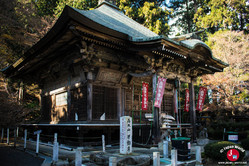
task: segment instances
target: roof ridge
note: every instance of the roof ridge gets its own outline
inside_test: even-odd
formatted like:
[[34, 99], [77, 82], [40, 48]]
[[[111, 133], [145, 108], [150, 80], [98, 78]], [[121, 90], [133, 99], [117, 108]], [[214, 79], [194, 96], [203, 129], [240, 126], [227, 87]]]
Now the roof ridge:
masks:
[[111, 3], [104, 0], [104, 1], [99, 4], [95, 9], [96, 9], [102, 6], [103, 5], [107, 5], [112, 8], [116, 10], [120, 11], [119, 7], [115, 6], [117, 5], [111, 4]]

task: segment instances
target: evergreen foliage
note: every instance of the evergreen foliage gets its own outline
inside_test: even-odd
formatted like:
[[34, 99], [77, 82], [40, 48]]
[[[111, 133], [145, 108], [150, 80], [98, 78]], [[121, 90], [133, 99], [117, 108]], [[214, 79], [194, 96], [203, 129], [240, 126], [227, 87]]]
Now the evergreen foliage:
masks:
[[168, 22], [169, 18], [172, 13], [172, 12], [163, 7], [164, 1], [146, 1], [142, 0], [140, 1], [124, 0], [120, 0], [118, 3], [119, 8], [124, 11], [125, 14], [131, 18], [142, 24], [154, 32], [160, 35], [167, 35], [169, 32], [170, 28], [168, 24]]
[[200, 6], [202, 1], [198, 0], [169, 0], [169, 3], [165, 5], [174, 11], [172, 15], [173, 18], [176, 18], [176, 20], [174, 24], [172, 25], [178, 27], [178, 29], [182, 29], [182, 32], [180, 32], [184, 34], [186, 33], [190, 33], [196, 30], [196, 29], [195, 25], [193, 21], [194, 15], [196, 13], [198, 6]]
[[199, 8], [193, 18], [195, 23], [198, 28], [212, 28], [213, 32], [222, 29], [240, 30], [241, 31], [243, 30], [248, 31], [249, 21], [249, 2], [246, 1], [248, 0], [230, 0], [232, 1], [224, 0], [206, 0], [203, 6]]

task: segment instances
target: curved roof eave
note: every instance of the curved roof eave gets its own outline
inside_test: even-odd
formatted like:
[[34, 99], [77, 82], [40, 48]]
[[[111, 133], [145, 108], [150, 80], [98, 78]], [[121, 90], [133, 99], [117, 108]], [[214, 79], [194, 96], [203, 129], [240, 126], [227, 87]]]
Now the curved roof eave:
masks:
[[204, 48], [209, 51], [211, 58], [216, 61], [220, 63], [225, 66], [229, 66], [229, 64], [228, 64], [213, 56], [213, 55], [212, 51], [208, 45], [202, 41], [197, 39], [191, 39], [189, 40], [185, 40], [178, 42], [182, 45], [188, 48], [193, 50], [199, 46], [203, 47]]
[[210, 56], [210, 58], [225, 66], [226, 67], [230, 65], [213, 56], [212, 51], [208, 45], [207, 45], [202, 41], [197, 39], [193, 39], [178, 41], [176, 41], [172, 39], [165, 37], [167, 36], [160, 35], [162, 36], [150, 37], [152, 38], [135, 39], [129, 39], [132, 41], [136, 43], [143, 42], [156, 41], [161, 40], [165, 40], [174, 44], [178, 46], [182, 46], [188, 49], [193, 50], [200, 46], [204, 48], [209, 52]]

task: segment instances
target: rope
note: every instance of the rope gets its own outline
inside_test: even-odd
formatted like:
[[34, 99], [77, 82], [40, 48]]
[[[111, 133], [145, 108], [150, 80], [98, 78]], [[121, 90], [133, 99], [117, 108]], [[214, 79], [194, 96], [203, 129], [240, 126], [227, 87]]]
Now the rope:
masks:
[[[83, 139], [81, 140], [86, 139], [102, 139], [102, 137], [73, 137], [63, 136], [61, 135], [56, 138], [61, 138], [76, 139]], [[41, 132], [40, 137], [48, 137], [53, 138], [54, 136], [55, 135], [50, 135], [42, 134]], [[30, 133], [32, 132], [27, 132], [27, 134], [34, 136], [37, 134]]]
[[134, 120], [134, 82], [133, 80], [132, 87], [132, 124]]
[[[141, 97], [141, 102], [139, 103], [140, 105], [140, 133], [141, 135], [141, 131], [142, 125], [141, 127], [142, 117], [142, 93], [143, 89], [142, 88], [143, 88], [141, 84], [141, 96], [140, 99]], [[143, 82], [142, 83], [143, 85]]]

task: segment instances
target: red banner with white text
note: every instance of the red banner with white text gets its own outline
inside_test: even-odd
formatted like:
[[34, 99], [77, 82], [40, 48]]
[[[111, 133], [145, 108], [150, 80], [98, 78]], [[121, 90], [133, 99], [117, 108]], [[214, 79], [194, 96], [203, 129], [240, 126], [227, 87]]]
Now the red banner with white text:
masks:
[[157, 89], [155, 99], [154, 107], [158, 107], [159, 108], [161, 107], [161, 103], [163, 98], [165, 88], [166, 80], [168, 79], [160, 77], [158, 79], [157, 85]]
[[142, 86], [142, 110], [148, 110], [148, 83], [144, 83], [143, 81]]
[[200, 87], [199, 90], [198, 98], [196, 110], [202, 111], [204, 104], [205, 99], [207, 91], [207, 88], [205, 87]]
[[185, 92], [185, 101], [184, 110], [185, 112], [189, 112], [189, 100], [190, 98], [189, 93], [189, 89], [186, 89]]

